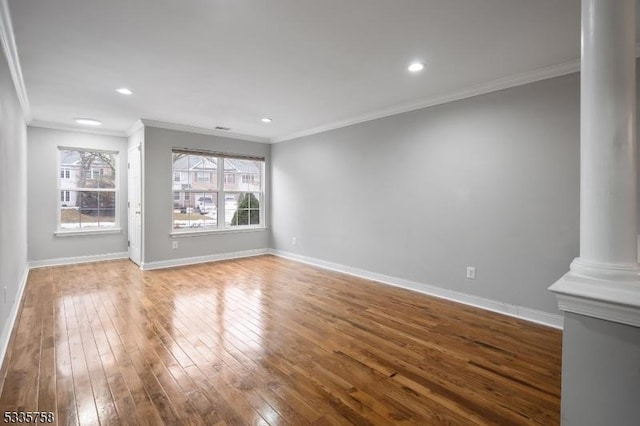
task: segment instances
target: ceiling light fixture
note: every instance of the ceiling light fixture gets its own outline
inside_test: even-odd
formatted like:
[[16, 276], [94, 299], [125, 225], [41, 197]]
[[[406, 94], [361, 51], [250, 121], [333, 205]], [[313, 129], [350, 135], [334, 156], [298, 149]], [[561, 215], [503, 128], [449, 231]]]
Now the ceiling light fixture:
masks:
[[91, 126], [98, 126], [102, 125], [102, 122], [98, 120], [89, 118], [75, 118], [75, 122], [79, 124]]
[[120, 88], [116, 89], [116, 92], [123, 95], [132, 95], [133, 93], [131, 90], [125, 87]]
[[423, 70], [424, 68], [424, 64], [420, 62], [415, 62], [411, 64], [410, 64], [408, 68], [409, 71], [412, 72], [418, 72]]
[[267, 117], [265, 117], [260, 120], [264, 123], [271, 123], [272, 121], [272, 119]]

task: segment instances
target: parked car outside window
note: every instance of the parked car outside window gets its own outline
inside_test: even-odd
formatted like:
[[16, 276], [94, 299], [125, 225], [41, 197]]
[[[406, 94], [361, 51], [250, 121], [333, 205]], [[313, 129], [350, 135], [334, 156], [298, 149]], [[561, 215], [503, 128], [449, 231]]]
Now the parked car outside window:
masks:
[[216, 211], [216, 207], [211, 197], [200, 197], [197, 202], [196, 209], [199, 213], [205, 215], [203, 214], [211, 213]]

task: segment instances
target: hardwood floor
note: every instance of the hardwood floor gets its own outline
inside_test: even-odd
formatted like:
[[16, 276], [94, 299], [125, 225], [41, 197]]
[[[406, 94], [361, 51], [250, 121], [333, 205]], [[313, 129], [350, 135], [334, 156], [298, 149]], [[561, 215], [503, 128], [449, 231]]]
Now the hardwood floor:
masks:
[[0, 415], [7, 411], [53, 411], [58, 424], [133, 424], [280, 425], [377, 424], [459, 425], [482, 424], [559, 424], [561, 344], [561, 332], [485, 311], [270, 256], [143, 272], [126, 260], [31, 270], [20, 314], [0, 377], [5, 380], [0, 399]]

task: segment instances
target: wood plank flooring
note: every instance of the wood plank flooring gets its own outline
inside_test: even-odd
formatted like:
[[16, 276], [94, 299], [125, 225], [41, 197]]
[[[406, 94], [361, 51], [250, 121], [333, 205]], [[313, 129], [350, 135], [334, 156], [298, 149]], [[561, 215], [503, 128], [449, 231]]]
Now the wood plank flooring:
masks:
[[480, 425], [559, 424], [560, 397], [561, 332], [508, 317], [270, 256], [143, 272], [127, 260], [37, 269], [30, 273], [20, 313], [0, 376], [0, 411], [42, 411], [55, 413], [56, 424], [243, 425], [374, 425], [397, 424], [434, 425]]

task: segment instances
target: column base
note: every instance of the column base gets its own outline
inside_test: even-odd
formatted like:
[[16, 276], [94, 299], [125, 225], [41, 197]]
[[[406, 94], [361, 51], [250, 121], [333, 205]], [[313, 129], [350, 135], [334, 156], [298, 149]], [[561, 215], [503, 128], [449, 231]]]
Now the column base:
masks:
[[[609, 275], [606, 271], [601, 273], [600, 276], [608, 276], [612, 278], [595, 278], [584, 275], [580, 272], [588, 270], [580, 267], [573, 267], [581, 264], [574, 261], [571, 270], [551, 286], [548, 289], [556, 294], [559, 310], [566, 311], [636, 327], [640, 327], [640, 276], [626, 268], [626, 273]], [[620, 272], [619, 268], [613, 268]]]

